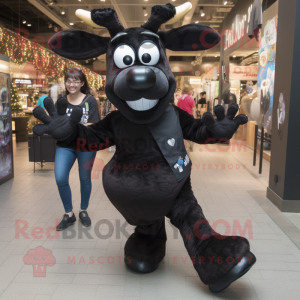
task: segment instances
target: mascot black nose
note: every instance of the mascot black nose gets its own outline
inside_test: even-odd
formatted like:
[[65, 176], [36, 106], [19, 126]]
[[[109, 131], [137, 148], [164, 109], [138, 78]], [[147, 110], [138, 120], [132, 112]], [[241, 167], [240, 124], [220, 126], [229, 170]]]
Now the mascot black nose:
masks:
[[131, 89], [137, 90], [140, 91], [144, 91], [149, 89], [154, 86], [154, 85], [156, 81], [156, 76], [154, 72], [151, 68], [145, 67], [139, 67], [137, 68], [133, 68], [127, 73], [126, 78], [127, 83]]

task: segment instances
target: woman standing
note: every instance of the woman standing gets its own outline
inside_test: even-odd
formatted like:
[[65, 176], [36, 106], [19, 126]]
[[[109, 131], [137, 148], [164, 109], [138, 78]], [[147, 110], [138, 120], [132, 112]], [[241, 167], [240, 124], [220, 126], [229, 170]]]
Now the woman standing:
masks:
[[195, 119], [196, 117], [196, 112], [195, 101], [191, 96], [193, 93], [193, 87], [189, 85], [185, 85], [183, 89], [183, 95], [178, 99], [177, 106], [183, 110], [187, 111], [190, 114], [194, 116]]
[[[60, 231], [65, 229], [76, 221], [75, 213], [73, 213], [72, 198], [69, 182], [69, 173], [76, 159], [78, 160], [78, 164], [81, 190], [81, 207], [79, 215], [82, 225], [87, 227], [92, 224], [87, 212], [92, 187], [91, 178], [91, 166], [96, 155], [96, 152], [80, 152], [76, 151], [76, 144], [72, 145], [64, 146], [63, 142], [57, 142], [57, 147], [55, 159], [55, 176], [60, 195], [65, 211], [65, 213], [61, 221], [56, 228], [59, 232]], [[95, 123], [99, 121], [98, 105], [96, 99], [90, 95], [90, 89], [85, 75], [80, 68], [71, 67], [65, 76], [66, 97], [68, 101], [67, 114], [69, 117], [73, 108], [79, 106], [83, 109], [83, 114], [80, 123], [86, 126]]]

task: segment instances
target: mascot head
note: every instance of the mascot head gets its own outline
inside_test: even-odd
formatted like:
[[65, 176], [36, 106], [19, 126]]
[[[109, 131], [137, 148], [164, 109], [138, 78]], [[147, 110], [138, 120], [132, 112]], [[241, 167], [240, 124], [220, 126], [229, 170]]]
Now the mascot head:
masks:
[[188, 2], [175, 8], [171, 3], [161, 6], [157, 5], [152, 7], [150, 19], [140, 27], [124, 28], [120, 23], [114, 10], [110, 8], [94, 9], [90, 12], [79, 9], [75, 14], [89, 25], [108, 29], [110, 37], [103, 37], [78, 30], [67, 30], [56, 33], [49, 41], [49, 47], [58, 54], [69, 59], [82, 60], [93, 58], [106, 53], [107, 71], [106, 86], [105, 90], [108, 98], [126, 118], [135, 123], [142, 124], [148, 124], [157, 120], [164, 112], [176, 88], [176, 82], [169, 65], [166, 55], [166, 49], [177, 51], [199, 51], [208, 49], [217, 45], [220, 40], [220, 35], [213, 29], [207, 26], [198, 24], [190, 24], [167, 31], [157, 31], [162, 24], [172, 24], [181, 19], [191, 8], [191, 3]]

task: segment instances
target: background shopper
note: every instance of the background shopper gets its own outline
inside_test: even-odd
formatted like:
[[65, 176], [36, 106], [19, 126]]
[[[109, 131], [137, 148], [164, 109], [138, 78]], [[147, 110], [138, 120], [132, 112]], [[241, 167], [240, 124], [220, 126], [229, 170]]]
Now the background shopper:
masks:
[[198, 100], [198, 104], [201, 104], [202, 106], [200, 107], [203, 107], [203, 103], [204, 104], [206, 104], [206, 92], [201, 92], [200, 95], [200, 99]]
[[45, 111], [44, 100], [44, 99], [48, 97], [48, 94], [46, 90], [44, 89], [43, 89], [39, 91], [39, 98], [36, 106], [41, 106]]
[[183, 89], [183, 95], [178, 99], [177, 106], [182, 109], [186, 111], [190, 114], [194, 116], [195, 119], [196, 117], [196, 111], [195, 102], [193, 98], [191, 96], [193, 93], [193, 87], [189, 85], [186, 85]]

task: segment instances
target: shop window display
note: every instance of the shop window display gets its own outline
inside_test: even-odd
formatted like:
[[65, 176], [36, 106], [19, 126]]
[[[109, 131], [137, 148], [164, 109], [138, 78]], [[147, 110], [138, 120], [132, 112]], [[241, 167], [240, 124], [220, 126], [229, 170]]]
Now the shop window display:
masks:
[[[247, 126], [250, 131], [247, 135], [247, 144], [253, 148], [253, 145], [255, 125], [258, 125], [258, 137], [262, 136], [262, 129], [264, 134], [263, 155], [265, 159], [270, 160], [271, 154], [272, 119], [274, 90], [275, 78], [276, 49], [277, 35], [277, 25], [278, 19], [277, 10], [277, 4], [273, 4], [263, 15], [263, 24], [260, 35], [260, 42], [258, 52], [258, 73], [256, 86], [254, 86], [253, 91], [249, 90], [248, 95], [242, 99], [242, 107], [248, 114], [250, 121]], [[279, 118], [283, 115], [284, 105], [281, 104], [279, 111]], [[258, 144], [260, 144], [260, 139], [259, 137]]]
[[272, 133], [272, 122], [273, 100], [274, 91], [275, 75], [276, 44], [277, 40], [277, 15], [271, 19], [267, 20], [263, 27], [259, 52], [259, 62], [258, 85], [258, 96], [260, 100], [261, 108], [261, 114], [258, 123], [261, 127], [263, 126], [266, 134], [271, 135]]
[[9, 79], [8, 74], [0, 73], [0, 102], [1, 100], [0, 107], [0, 183], [4, 181], [5, 177], [8, 177], [13, 174], [12, 150], [11, 135], [11, 110], [10, 106]]

